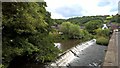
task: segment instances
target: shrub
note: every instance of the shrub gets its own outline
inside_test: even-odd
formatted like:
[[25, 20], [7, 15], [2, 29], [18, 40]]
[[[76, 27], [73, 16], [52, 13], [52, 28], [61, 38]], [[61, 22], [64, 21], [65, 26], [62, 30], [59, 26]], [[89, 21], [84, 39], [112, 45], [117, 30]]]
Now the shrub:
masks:
[[97, 39], [96, 43], [102, 45], [108, 45], [109, 41], [109, 39], [104, 37], [101, 37], [97, 38]]
[[85, 29], [90, 33], [94, 34], [95, 33], [94, 30], [100, 28], [101, 28], [102, 24], [102, 20], [90, 20], [92, 21], [87, 21], [89, 22], [85, 23]]
[[102, 36], [106, 37], [110, 35], [110, 29], [105, 29], [103, 30], [100, 28], [96, 29], [95, 31], [97, 35], [98, 36]]
[[74, 39], [79, 38], [80, 33], [80, 29], [79, 25], [73, 24], [69, 22], [63, 22], [61, 25], [61, 30], [60, 28], [61, 32], [63, 32], [64, 35], [68, 35], [66, 37]]

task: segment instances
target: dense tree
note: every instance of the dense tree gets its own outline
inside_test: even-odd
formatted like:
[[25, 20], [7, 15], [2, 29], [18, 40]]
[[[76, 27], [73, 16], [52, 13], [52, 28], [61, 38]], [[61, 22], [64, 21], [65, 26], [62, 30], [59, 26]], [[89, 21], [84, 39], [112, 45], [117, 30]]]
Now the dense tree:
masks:
[[[49, 38], [49, 35], [50, 29], [49, 25], [51, 25], [50, 21], [47, 20], [50, 19], [50, 13], [45, 10], [46, 3], [44, 2], [37, 3], [31, 2], [3, 2], [2, 5], [3, 16], [2, 17], [3, 20], [1, 21], [3, 22], [2, 27], [3, 39], [2, 37], [3, 44], [2, 42], [3, 46], [2, 49], [3, 49], [2, 53], [3, 63], [5, 66], [9, 65], [9, 64], [13, 59], [14, 58], [18, 56], [27, 56], [30, 58], [26, 58], [33, 62], [36, 61], [43, 63], [49, 61], [54, 60], [57, 55], [58, 55], [59, 51], [57, 48], [55, 48], [52, 42]], [[49, 17], [46, 17], [47, 16]]]
[[114, 18], [117, 23], [120, 23], [120, 15], [118, 14], [116, 14]]
[[66, 22], [66, 19], [53, 19], [54, 24], [63, 24], [61, 23]]
[[111, 22], [113, 22], [120, 23], [120, 15], [118, 14], [115, 15], [114, 14], [111, 20]]
[[69, 22], [63, 22], [61, 25], [61, 31], [62, 31], [64, 35], [66, 35], [70, 38], [75, 38], [75, 37], [80, 35], [80, 27], [77, 25], [73, 24]]
[[80, 29], [80, 26], [75, 24], [73, 24], [69, 22], [63, 22], [61, 25], [61, 30], [65, 36], [69, 37], [67, 38], [78, 39], [85, 38], [89, 39], [90, 35], [88, 32], [88, 31]]
[[82, 17], [75, 17], [67, 19], [53, 19], [55, 23], [59, 24], [63, 24], [61, 23], [68, 21], [74, 24], [83, 25], [89, 21], [94, 20], [101, 20], [101, 21], [105, 20], [107, 16], [84, 16]]
[[101, 28], [103, 21], [99, 20], [92, 20], [88, 22], [85, 24], [85, 26], [86, 30], [91, 33], [95, 33], [95, 31], [93, 30], [100, 28]]

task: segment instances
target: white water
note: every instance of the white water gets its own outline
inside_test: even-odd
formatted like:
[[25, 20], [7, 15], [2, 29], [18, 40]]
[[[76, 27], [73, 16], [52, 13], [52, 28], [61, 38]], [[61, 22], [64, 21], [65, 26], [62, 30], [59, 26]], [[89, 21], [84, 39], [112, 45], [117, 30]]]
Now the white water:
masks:
[[61, 56], [63, 57], [57, 61], [56, 62], [58, 66], [66, 66], [69, 62], [70, 64], [70, 60], [71, 61], [75, 58], [74, 54], [70, 51], [68, 51], [65, 55]]
[[61, 58], [57, 59], [54, 63], [51, 63], [51, 66], [66, 66], [73, 60], [77, 57], [79, 57], [78, 54], [83, 51], [83, 50], [87, 48], [93, 44], [96, 43], [96, 39], [95, 39], [88, 41], [84, 43], [83, 43], [71, 48], [71, 49], [68, 50], [63, 53], [65, 55], [60, 54], [63, 55], [59, 57]]

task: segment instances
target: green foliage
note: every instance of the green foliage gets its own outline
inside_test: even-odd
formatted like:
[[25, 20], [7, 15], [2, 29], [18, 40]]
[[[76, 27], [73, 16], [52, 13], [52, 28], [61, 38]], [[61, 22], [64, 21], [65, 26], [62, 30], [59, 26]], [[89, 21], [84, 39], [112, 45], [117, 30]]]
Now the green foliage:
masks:
[[63, 22], [67, 22], [67, 21], [72, 23], [75, 24], [79, 25], [83, 25], [89, 21], [94, 20], [101, 20], [101, 21], [105, 20], [107, 16], [85, 16], [81, 17], [75, 17], [67, 19], [53, 19], [55, 25], [56, 24], [62, 24]]
[[50, 19], [50, 13], [45, 10], [46, 3], [42, 2], [38, 3], [32, 2], [5, 2], [3, 3], [2, 4], [2, 12], [3, 10], [2, 25], [3, 29], [2, 30], [3, 36], [2, 40], [3, 48], [2, 46], [3, 52], [2, 50], [3, 65], [9, 65], [10, 61], [17, 56], [21, 56], [25, 55], [31, 57], [27, 59], [29, 59], [34, 60], [32, 61], [39, 60], [39, 62], [43, 63], [45, 62], [54, 60], [56, 56], [57, 56], [60, 51], [56, 48], [55, 48], [53, 43], [50, 38], [49, 33], [51, 29], [49, 26], [51, 25], [52, 20], [48, 20]]
[[69, 27], [69, 31], [70, 29], [69, 33], [75, 38], [75, 36], [79, 36], [80, 32], [79, 34], [80, 30], [80, 29], [79, 25], [71, 24]]
[[54, 24], [63, 24], [61, 23], [66, 22], [66, 19], [53, 19]]
[[65, 34], [69, 34], [70, 33], [70, 29], [71, 23], [69, 22], [63, 22], [61, 25], [61, 31]]
[[80, 40], [87, 41], [93, 38], [93, 36], [86, 30], [81, 29], [80, 32], [80, 36], [82, 39]]
[[84, 16], [82, 17], [75, 17], [67, 19], [66, 21], [68, 21], [75, 24], [82, 25], [88, 22], [88, 21], [95, 20], [99, 20], [104, 21], [102, 20], [106, 18], [103, 16]]
[[4, 65], [0, 64], [0, 68], [4, 67], [2, 66]]
[[96, 43], [102, 45], [108, 45], [109, 41], [109, 39], [104, 37], [101, 37], [97, 38], [97, 39]]
[[118, 13], [116, 16], [116, 22], [119, 23], [120, 23], [120, 15]]
[[95, 30], [96, 34], [97, 41], [96, 42], [96, 43], [102, 45], [108, 45], [110, 33], [110, 29], [106, 29], [102, 30], [103, 29], [99, 28]]
[[91, 21], [90, 21], [85, 24], [85, 28], [88, 32], [92, 33], [96, 33], [95, 32], [94, 30], [100, 28], [101, 27], [103, 22], [100, 20], [93, 20]]
[[113, 22], [120, 23], [120, 15], [118, 14], [116, 14], [116, 16], [115, 14], [111, 20], [111, 22]]
[[110, 33], [110, 29], [106, 29], [102, 30], [103, 29], [99, 28], [95, 30], [95, 31], [97, 35], [98, 36], [109, 37]]
[[62, 30], [63, 34], [68, 35], [69, 38], [77, 38], [80, 34], [80, 27], [77, 25], [73, 24], [69, 22], [65, 22], [61, 24], [61, 32]]
[[80, 30], [80, 26], [75, 24], [73, 24], [69, 22], [65, 22], [61, 24], [61, 31], [63, 32], [64, 36], [69, 38], [72, 39], [83, 39], [84, 37], [84, 41], [85, 40], [91, 39], [91, 36], [88, 31], [81, 29]]

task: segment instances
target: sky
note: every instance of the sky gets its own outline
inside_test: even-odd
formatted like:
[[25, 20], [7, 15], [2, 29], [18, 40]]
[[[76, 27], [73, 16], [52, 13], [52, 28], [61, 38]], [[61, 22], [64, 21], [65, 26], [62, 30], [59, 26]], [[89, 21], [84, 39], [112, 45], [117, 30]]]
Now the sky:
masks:
[[120, 0], [44, 0], [47, 4], [46, 10], [50, 12], [51, 14], [51, 18], [56, 19], [67, 19], [72, 17], [76, 17], [81, 16], [79, 17], [84, 16], [88, 16], [103, 15], [114, 15], [118, 13], [118, 3]]

